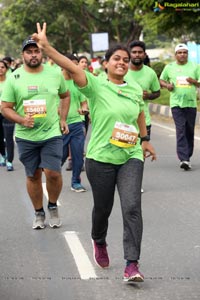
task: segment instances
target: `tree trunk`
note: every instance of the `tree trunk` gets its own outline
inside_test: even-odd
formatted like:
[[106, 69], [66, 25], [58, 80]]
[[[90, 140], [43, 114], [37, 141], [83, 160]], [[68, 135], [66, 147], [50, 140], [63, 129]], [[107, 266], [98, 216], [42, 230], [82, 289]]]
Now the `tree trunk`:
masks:
[[130, 25], [129, 34], [130, 32], [129, 39], [127, 41], [127, 46], [129, 46], [130, 42], [134, 40], [139, 40], [139, 38], [141, 34], [143, 27], [133, 20]]

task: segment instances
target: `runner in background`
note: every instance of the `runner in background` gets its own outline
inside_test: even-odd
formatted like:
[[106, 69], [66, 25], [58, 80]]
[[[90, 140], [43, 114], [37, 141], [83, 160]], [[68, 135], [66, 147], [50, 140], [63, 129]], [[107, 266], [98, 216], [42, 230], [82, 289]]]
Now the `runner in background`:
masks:
[[200, 66], [193, 62], [188, 62], [188, 48], [186, 44], [178, 44], [175, 48], [175, 61], [165, 66], [162, 72], [160, 77], [160, 81], [161, 87], [166, 88], [170, 93], [170, 105], [176, 129], [176, 143], [177, 155], [180, 162], [180, 168], [186, 171], [191, 169], [191, 164], [190, 160], [193, 154], [194, 146], [194, 135], [195, 123], [197, 108], [197, 88], [200, 87]]
[[136, 81], [142, 88], [143, 92], [144, 108], [146, 125], [147, 129], [147, 133], [150, 140], [151, 130], [151, 118], [149, 110], [149, 101], [151, 101], [159, 97], [160, 95], [160, 84], [157, 76], [154, 70], [148, 66], [144, 64], [144, 62], [146, 58], [146, 47], [144, 42], [142, 41], [136, 41], [138, 40], [131, 42], [129, 46], [130, 50], [131, 59], [129, 67], [129, 71], [125, 77], [128, 82], [131, 81]]

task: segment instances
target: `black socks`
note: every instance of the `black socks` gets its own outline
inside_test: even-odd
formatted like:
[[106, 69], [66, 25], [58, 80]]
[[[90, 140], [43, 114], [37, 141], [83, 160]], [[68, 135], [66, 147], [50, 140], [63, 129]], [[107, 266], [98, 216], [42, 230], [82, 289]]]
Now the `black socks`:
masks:
[[48, 204], [48, 209], [53, 209], [57, 208], [57, 203], [53, 203], [49, 201]]

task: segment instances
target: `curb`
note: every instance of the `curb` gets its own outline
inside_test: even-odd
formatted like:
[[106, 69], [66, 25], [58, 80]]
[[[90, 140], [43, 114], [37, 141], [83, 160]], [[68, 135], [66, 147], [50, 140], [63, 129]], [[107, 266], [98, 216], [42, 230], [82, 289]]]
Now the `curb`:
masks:
[[[171, 110], [169, 106], [161, 105], [159, 104], [149, 103], [149, 107], [150, 113], [152, 113], [160, 115], [165, 117], [172, 118], [172, 115]], [[197, 112], [196, 119], [196, 125], [200, 125], [200, 112]]]

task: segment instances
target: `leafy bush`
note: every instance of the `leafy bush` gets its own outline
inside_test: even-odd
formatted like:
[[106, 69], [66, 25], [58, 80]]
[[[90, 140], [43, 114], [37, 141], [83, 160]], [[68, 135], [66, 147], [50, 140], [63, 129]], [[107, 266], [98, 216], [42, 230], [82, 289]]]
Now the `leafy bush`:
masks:
[[151, 65], [152, 68], [156, 73], [158, 77], [159, 78], [161, 74], [164, 67], [165, 67], [165, 63], [161, 62], [152, 62]]

